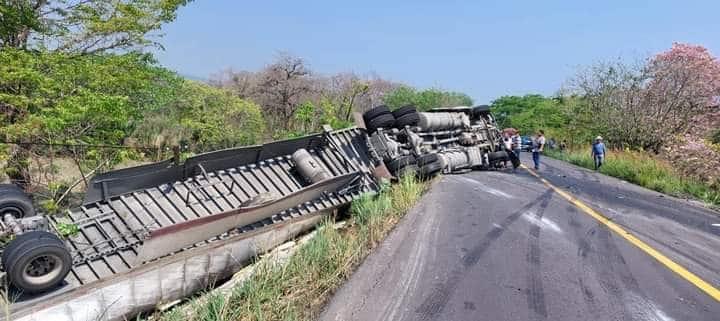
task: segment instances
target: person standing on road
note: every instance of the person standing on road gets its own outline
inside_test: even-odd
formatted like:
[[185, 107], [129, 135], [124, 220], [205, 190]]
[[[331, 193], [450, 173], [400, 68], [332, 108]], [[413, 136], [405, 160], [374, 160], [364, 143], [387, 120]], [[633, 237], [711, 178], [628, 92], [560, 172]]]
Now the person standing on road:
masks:
[[595, 170], [599, 170], [603, 163], [606, 151], [602, 136], [597, 136], [592, 146], [591, 151], [591, 155], [594, 161]]
[[[507, 153], [512, 151], [512, 141], [511, 137], [509, 133], [505, 132], [504, 134], [503, 132], [503, 146]], [[503, 166], [506, 167], [507, 167], [507, 160], [503, 162]]]
[[519, 131], [516, 131], [512, 137], [511, 136], [512, 144], [512, 151], [516, 156], [519, 160], [522, 147], [522, 139]]
[[540, 164], [540, 155], [543, 151], [546, 143], [543, 130], [539, 130], [536, 136], [533, 140], [532, 155], [535, 170], [539, 170]]

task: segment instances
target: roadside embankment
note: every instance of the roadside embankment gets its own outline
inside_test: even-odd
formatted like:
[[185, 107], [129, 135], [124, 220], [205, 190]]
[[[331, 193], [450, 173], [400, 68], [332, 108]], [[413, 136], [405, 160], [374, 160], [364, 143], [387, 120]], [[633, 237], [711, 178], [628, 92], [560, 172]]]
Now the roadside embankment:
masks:
[[427, 185], [405, 176], [398, 184], [384, 186], [379, 194], [373, 195], [366, 195], [352, 203], [348, 223], [341, 229], [332, 228], [333, 223], [330, 218], [318, 227], [314, 237], [304, 243], [286, 260], [279, 264], [270, 260], [258, 262], [250, 276], [229, 291], [212, 293], [189, 301], [167, 312], [154, 315], [151, 319], [168, 321], [223, 320], [306, 320], [314, 318], [331, 294], [346, 280], [363, 260], [379, 243], [421, 196]]
[[[613, 150], [609, 152], [602, 167], [598, 170], [603, 174], [621, 179], [653, 190], [673, 196], [691, 198], [699, 200], [710, 206], [716, 207], [720, 206], [720, 189], [701, 182], [695, 179], [684, 176], [677, 171], [668, 163], [642, 152]], [[594, 165], [589, 150], [569, 150], [564, 152], [547, 150], [548, 156], [590, 169], [594, 169]]]

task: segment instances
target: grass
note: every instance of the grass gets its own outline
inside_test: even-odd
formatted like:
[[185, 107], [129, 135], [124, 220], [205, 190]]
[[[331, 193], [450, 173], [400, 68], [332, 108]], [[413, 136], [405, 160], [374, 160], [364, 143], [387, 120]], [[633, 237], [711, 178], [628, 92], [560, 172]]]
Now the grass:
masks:
[[[605, 163], [600, 169], [601, 173], [621, 179], [662, 193], [679, 197], [687, 197], [700, 200], [714, 207], [720, 206], [720, 190], [689, 177], [684, 177], [673, 169], [670, 164], [654, 158], [646, 153], [631, 151], [611, 151], [606, 157]], [[594, 164], [589, 151], [571, 150], [566, 152], [549, 151], [548, 156], [590, 169], [594, 169]]]
[[318, 232], [310, 241], [306, 243], [282, 266], [260, 263], [249, 280], [234, 289], [230, 296], [212, 295], [201, 301], [192, 301], [189, 315], [178, 308], [161, 315], [156, 315], [154, 319], [170, 321], [289, 320], [310, 320], [315, 317], [330, 296], [351, 274], [356, 267], [387, 234], [407, 211], [416, 203], [425, 189], [425, 185], [410, 177], [404, 177], [399, 183], [391, 186], [386, 184], [377, 195], [365, 195], [353, 202], [350, 208], [351, 216], [348, 227], [340, 230], [332, 228], [332, 222], [328, 219], [318, 227]]

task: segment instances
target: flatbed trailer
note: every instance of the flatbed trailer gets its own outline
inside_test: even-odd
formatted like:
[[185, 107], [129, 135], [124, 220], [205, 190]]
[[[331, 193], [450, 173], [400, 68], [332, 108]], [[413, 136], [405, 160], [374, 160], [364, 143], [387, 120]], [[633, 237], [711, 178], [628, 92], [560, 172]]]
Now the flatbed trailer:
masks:
[[[328, 127], [323, 133], [262, 145], [212, 152], [187, 159], [183, 164], [173, 164], [169, 161], [106, 173], [95, 177], [81, 207], [70, 210], [66, 216], [50, 216], [50, 230], [56, 233], [60, 224], [73, 224], [79, 232], [62, 240], [72, 256], [72, 268], [63, 282], [56, 288], [43, 293], [32, 295], [10, 290], [11, 312], [14, 320], [119, 320], [153, 308], [162, 303], [182, 298], [230, 275], [253, 257], [310, 228], [319, 221], [319, 217], [347, 204], [364, 193], [378, 190], [376, 179], [372, 174], [374, 166], [368, 151], [367, 137], [361, 129], [353, 128], [332, 131]], [[138, 258], [153, 232], [181, 225], [192, 227], [201, 220], [243, 209], [258, 196], [268, 195], [277, 200], [296, 200], [313, 191], [320, 197], [296, 204], [277, 204], [284, 209], [259, 221], [227, 228], [227, 232], [146, 261]], [[297, 169], [292, 154], [301, 149], [307, 150], [312, 158], [332, 178], [317, 184], [308, 181]], [[173, 236], [183, 240], [182, 230]], [[328, 191], [322, 189], [334, 184]]]

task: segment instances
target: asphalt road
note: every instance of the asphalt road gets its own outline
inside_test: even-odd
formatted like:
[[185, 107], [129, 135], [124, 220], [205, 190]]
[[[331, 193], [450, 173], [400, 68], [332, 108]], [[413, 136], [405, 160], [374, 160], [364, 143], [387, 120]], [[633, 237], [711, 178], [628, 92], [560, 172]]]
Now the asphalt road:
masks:
[[[523, 169], [513, 173], [506, 171], [469, 173], [442, 177], [332, 299], [321, 315], [321, 320], [699, 320], [720, 320], [720, 303], [694, 285], [569, 202]], [[604, 215], [653, 248], [715, 287], [720, 287], [720, 214], [684, 200], [673, 198], [558, 161], [544, 158], [545, 164], [539, 172], [541, 176]]]

